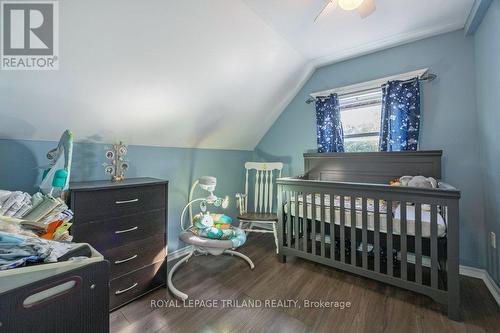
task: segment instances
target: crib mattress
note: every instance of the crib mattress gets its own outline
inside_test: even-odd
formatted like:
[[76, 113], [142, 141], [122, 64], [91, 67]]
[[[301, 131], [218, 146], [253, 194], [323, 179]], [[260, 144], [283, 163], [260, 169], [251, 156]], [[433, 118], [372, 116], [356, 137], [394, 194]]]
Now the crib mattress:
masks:
[[[330, 219], [331, 201], [329, 195], [324, 195], [324, 205], [325, 215], [323, 219], [320, 205], [321, 199], [318, 194], [315, 198], [315, 215], [317, 222], [322, 220], [327, 223], [331, 223]], [[426, 238], [430, 238], [431, 230], [431, 219], [430, 208], [426, 205], [422, 205], [421, 217], [422, 237]], [[407, 235], [415, 236], [415, 206], [408, 204], [406, 209], [407, 231]], [[391, 207], [393, 218], [393, 234], [399, 235], [401, 231], [401, 208], [398, 204], [395, 208]], [[383, 233], [387, 232], [387, 208], [382, 200], [379, 207], [380, 225], [379, 231]], [[373, 200], [369, 200], [367, 206], [367, 230], [374, 231], [374, 211]], [[443, 237], [446, 235], [446, 223], [442, 216], [438, 212], [437, 217], [437, 237]], [[344, 203], [345, 221], [345, 226], [351, 227], [351, 201], [346, 198]], [[355, 208], [356, 212], [356, 228], [362, 229], [362, 211], [361, 200], [356, 200]], [[340, 198], [336, 196], [333, 201], [334, 205], [334, 220], [336, 225], [340, 225]], [[312, 220], [312, 198], [310, 194], [307, 197], [307, 218]], [[293, 196], [290, 201], [291, 211], [292, 216], [296, 216], [296, 200]], [[300, 195], [298, 211], [299, 217], [304, 218], [302, 198]], [[284, 207], [285, 213], [288, 213], [288, 202]]]

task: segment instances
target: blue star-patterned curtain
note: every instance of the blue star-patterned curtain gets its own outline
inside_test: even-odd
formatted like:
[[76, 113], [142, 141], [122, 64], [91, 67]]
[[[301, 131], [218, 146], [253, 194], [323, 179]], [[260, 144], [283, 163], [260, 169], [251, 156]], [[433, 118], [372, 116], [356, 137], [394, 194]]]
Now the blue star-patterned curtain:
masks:
[[332, 94], [327, 97], [320, 97], [316, 99], [317, 134], [318, 153], [333, 152], [344, 152], [344, 137], [342, 124], [340, 116], [340, 108], [338, 96], [337, 94]]
[[380, 151], [402, 151], [417, 150], [420, 124], [420, 85], [417, 77], [413, 80], [409, 81], [390, 81], [382, 86], [383, 95], [382, 104], [382, 113], [379, 146]]

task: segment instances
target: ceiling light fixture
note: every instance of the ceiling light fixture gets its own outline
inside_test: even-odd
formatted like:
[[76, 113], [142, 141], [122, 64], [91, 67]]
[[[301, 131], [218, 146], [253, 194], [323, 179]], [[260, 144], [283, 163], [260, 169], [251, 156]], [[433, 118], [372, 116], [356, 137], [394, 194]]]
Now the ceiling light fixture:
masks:
[[351, 11], [356, 10], [363, 19], [369, 16], [374, 13], [376, 9], [375, 0], [324, 0], [325, 4], [320, 13], [316, 17], [314, 21], [315, 22], [322, 17], [326, 16], [329, 13], [337, 8], [337, 6], [346, 11]]
[[363, 2], [365, 0], [339, 0], [338, 5], [344, 10], [348, 11], [357, 9]]

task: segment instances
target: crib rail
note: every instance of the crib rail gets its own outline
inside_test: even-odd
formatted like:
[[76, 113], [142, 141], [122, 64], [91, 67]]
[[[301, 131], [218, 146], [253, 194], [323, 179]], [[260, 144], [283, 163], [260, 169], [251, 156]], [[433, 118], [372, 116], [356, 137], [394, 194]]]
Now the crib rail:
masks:
[[287, 256], [297, 256], [430, 296], [437, 301], [448, 305], [448, 316], [457, 320], [459, 311], [459, 246], [459, 191], [451, 187], [437, 190], [371, 184], [317, 181], [298, 178], [278, 178], [279, 254], [284, 261]]

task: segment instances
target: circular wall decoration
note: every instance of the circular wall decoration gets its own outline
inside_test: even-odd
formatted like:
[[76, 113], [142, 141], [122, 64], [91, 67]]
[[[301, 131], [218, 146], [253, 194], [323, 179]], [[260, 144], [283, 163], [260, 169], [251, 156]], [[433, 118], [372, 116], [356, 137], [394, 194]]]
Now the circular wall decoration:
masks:
[[118, 149], [118, 154], [121, 156], [123, 156], [127, 154], [128, 150], [126, 146], [120, 146]]
[[106, 152], [106, 158], [109, 160], [113, 160], [115, 158], [115, 154], [114, 151], [110, 150], [109, 150], [107, 151]]
[[109, 165], [105, 167], [105, 172], [108, 174], [113, 174], [115, 169], [114, 167], [115, 166]]

